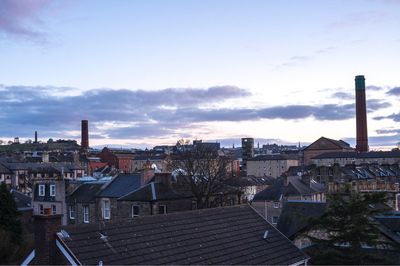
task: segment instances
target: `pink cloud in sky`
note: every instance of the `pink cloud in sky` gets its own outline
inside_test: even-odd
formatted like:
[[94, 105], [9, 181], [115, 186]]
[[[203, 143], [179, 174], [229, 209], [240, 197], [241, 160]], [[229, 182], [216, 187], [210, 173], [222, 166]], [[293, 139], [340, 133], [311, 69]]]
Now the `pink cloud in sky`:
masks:
[[45, 34], [40, 29], [43, 23], [40, 17], [40, 13], [52, 3], [52, 0], [0, 0], [0, 33], [2, 32], [6, 35], [18, 36], [22, 37], [35, 38], [43, 38]]

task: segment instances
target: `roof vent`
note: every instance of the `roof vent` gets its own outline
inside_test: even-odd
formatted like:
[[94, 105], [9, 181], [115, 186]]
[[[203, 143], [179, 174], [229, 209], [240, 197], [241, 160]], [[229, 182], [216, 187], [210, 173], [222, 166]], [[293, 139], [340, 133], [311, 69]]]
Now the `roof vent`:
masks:
[[269, 232], [267, 229], [264, 233], [263, 238], [263, 239], [267, 239]]
[[105, 242], [107, 239], [109, 237], [101, 233], [99, 233], [100, 235], [100, 239], [104, 240]]

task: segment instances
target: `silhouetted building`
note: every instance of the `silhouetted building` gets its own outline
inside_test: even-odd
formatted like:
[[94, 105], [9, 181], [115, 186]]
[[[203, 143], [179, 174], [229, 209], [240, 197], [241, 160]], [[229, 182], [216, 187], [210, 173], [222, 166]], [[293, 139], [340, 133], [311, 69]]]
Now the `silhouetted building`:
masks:
[[247, 169], [247, 160], [254, 157], [254, 138], [242, 138], [242, 155], [243, 169]]
[[82, 120], [81, 125], [81, 145], [82, 149], [88, 149], [89, 147], [89, 143], [88, 126], [88, 120]]
[[365, 80], [364, 76], [356, 76], [355, 79], [356, 101], [356, 142], [357, 140], [356, 147], [357, 152], [368, 152], [368, 144], [367, 121], [366, 107], [365, 84]]

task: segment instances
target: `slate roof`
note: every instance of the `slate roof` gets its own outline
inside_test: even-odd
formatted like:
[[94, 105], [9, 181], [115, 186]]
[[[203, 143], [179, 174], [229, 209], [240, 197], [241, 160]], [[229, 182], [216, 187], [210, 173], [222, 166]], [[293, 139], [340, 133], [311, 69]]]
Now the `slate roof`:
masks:
[[32, 198], [24, 194], [23, 193], [13, 189], [11, 189], [11, 193], [14, 198], [18, 211], [27, 211], [32, 210], [31, 204]]
[[262, 200], [271, 201], [278, 201], [283, 193], [285, 192], [285, 188], [283, 180], [276, 180], [272, 185], [262, 191], [261, 191], [254, 196], [253, 201]]
[[144, 202], [160, 200], [167, 200], [180, 199], [186, 197], [177, 192], [170, 187], [162, 183], [149, 182], [150, 183], [132, 192], [125, 195], [118, 199], [122, 201], [142, 201]]
[[0, 174], [12, 174], [12, 171], [7, 167], [0, 162]]
[[[208, 209], [177, 213], [173, 214], [140, 217], [124, 223], [106, 224], [99, 231], [99, 225], [91, 225], [76, 227], [64, 227], [70, 237], [64, 238], [58, 235], [61, 240], [82, 264], [96, 265], [101, 261], [105, 264], [116, 264], [155, 265], [159, 264], [188, 265], [203, 265], [207, 264], [220, 265], [231, 265], [235, 264], [258, 265], [262, 264], [277, 265], [289, 265], [308, 259], [305, 255], [292, 243], [248, 205], [239, 205], [239, 206]], [[262, 238], [268, 229], [267, 239]], [[100, 232], [106, 238], [100, 239]]]
[[120, 174], [113, 179], [99, 194], [98, 192], [98, 197], [114, 198], [118, 198], [123, 196], [130, 192], [135, 190], [139, 188], [141, 184], [141, 174], [139, 173], [134, 173], [132, 174]]
[[88, 183], [84, 183], [79, 186], [75, 191], [67, 197], [67, 202], [88, 203], [95, 202], [96, 195], [101, 189], [105, 184], [106, 183], [100, 183], [90, 182]]
[[3, 164], [11, 170], [22, 170], [37, 171], [41, 171], [44, 169], [52, 169], [52, 171], [60, 172], [61, 174], [61, 171], [67, 172], [71, 172], [76, 169], [84, 169], [84, 168], [76, 164], [67, 162], [47, 163], [23, 163], [19, 162], [19, 163], [12, 162], [8, 163], [8, 162]]
[[262, 155], [256, 156], [247, 160], [248, 161], [260, 161], [277, 160], [295, 160], [293, 159], [289, 159], [288, 157], [281, 155], [277, 154], [279, 155]]
[[309, 225], [309, 219], [321, 217], [324, 213], [326, 209], [327, 204], [322, 202], [302, 201], [288, 201], [284, 206], [281, 213], [277, 227], [278, 230], [283, 233], [286, 237], [291, 238]]
[[371, 158], [400, 158], [400, 151], [372, 151], [370, 152], [365, 152], [361, 153], [353, 152], [330, 152], [321, 154], [314, 157], [311, 159], [321, 159], [340, 158], [352, 158], [361, 159], [366, 158], [364, 159]]
[[323, 186], [314, 184], [311, 186], [307, 185], [304, 181], [299, 178], [290, 180], [289, 184], [285, 185], [283, 180], [280, 179], [275, 181], [272, 185], [262, 191], [258, 193], [254, 196], [253, 201], [279, 201], [282, 196], [286, 197], [290, 196], [299, 195], [309, 195], [315, 192], [320, 192], [324, 191]]
[[377, 220], [382, 224], [392, 231], [399, 234], [400, 232], [400, 216], [377, 216], [376, 219]]
[[254, 186], [260, 186], [271, 185], [276, 179], [272, 177], [268, 176], [258, 177], [251, 175], [247, 176], [245, 176], [226, 180], [226, 184], [237, 187]]
[[[335, 146], [339, 148], [344, 149], [352, 150], [350, 144], [342, 140], [336, 140], [324, 137], [322, 137], [320, 138], [305, 148], [303, 149], [306, 150], [314, 150], [313, 145], [320, 142], [325, 141], [329, 142]], [[321, 148], [322, 150], [325, 148]]]

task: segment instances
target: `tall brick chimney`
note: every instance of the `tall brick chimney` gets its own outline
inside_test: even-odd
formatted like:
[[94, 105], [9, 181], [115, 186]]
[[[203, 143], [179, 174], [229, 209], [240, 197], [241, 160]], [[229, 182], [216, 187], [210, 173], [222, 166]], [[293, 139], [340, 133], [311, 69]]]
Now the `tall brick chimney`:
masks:
[[369, 148], [368, 145], [367, 121], [366, 101], [365, 90], [365, 77], [361, 75], [355, 77], [356, 104], [356, 148], [357, 152], [367, 152]]
[[88, 120], [82, 120], [81, 123], [81, 148], [84, 149], [88, 149], [89, 147], [88, 123]]
[[51, 215], [51, 209], [45, 209], [45, 215], [34, 215], [34, 235], [35, 257], [33, 261], [35, 265], [57, 265], [56, 238], [56, 233], [60, 231], [61, 225], [61, 219], [62, 215]]

